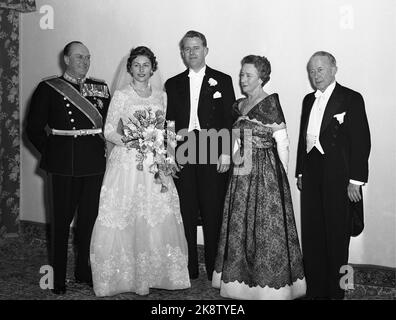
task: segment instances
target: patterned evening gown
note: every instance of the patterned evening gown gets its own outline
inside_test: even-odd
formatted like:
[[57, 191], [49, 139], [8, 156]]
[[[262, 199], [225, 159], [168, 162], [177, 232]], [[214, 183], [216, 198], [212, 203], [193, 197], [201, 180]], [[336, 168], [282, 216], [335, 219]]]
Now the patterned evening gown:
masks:
[[[220, 288], [220, 294], [225, 297], [240, 299], [292, 299], [305, 295], [306, 285], [303, 268], [302, 257], [295, 222], [288, 178], [278, 155], [271, 125], [279, 125], [285, 122], [277, 93], [268, 96], [255, 105], [245, 116], [241, 114], [238, 108], [239, 99], [233, 106], [233, 113], [237, 119], [232, 129], [240, 129], [242, 143], [241, 148], [245, 158], [242, 165], [234, 165], [226, 196], [219, 244], [212, 284], [215, 288]], [[250, 153], [251, 162], [247, 161]], [[250, 141], [251, 148], [246, 147]], [[247, 132], [252, 132], [249, 138]]]
[[161, 194], [161, 184], [155, 184], [154, 175], [147, 170], [153, 160], [151, 152], [143, 164], [145, 168], [141, 171], [137, 170], [136, 149], [129, 150], [125, 147], [117, 130], [120, 120], [126, 123], [136, 110], [141, 110], [145, 107], [151, 107], [153, 111], [164, 110], [165, 92], [153, 90], [151, 97], [141, 98], [129, 85], [120, 91], [116, 91], [110, 105], [104, 132], [105, 138], [115, 144], [108, 160], [106, 171], [101, 191], [99, 212], [94, 228], [91, 241], [91, 263], [94, 289], [96, 296], [109, 296], [124, 292], [134, 292], [141, 295], [149, 294], [149, 288], [155, 288], [172, 290], [190, 288], [190, 283], [187, 265], [188, 258], [187, 247], [180, 210], [178, 195], [171, 176], [167, 181], [168, 191]]

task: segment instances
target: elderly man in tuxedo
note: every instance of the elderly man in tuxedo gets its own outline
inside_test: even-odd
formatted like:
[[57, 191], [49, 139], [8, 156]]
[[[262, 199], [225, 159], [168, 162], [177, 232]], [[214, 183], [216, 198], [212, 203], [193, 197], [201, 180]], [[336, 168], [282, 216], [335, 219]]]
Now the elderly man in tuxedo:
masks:
[[[188, 264], [190, 279], [198, 278], [197, 234], [197, 222], [199, 213], [202, 221], [205, 249], [205, 263], [208, 279], [211, 280], [214, 266], [221, 223], [222, 212], [226, 188], [227, 171], [230, 165], [230, 147], [222, 149], [220, 143], [221, 139], [214, 138], [218, 150], [214, 150], [204, 143], [208, 130], [213, 129], [212, 134], [221, 130], [229, 135], [232, 124], [231, 108], [235, 98], [231, 77], [206, 65], [205, 59], [208, 53], [207, 41], [202, 33], [195, 31], [188, 31], [179, 43], [181, 55], [187, 68], [185, 71], [167, 80], [165, 86], [168, 98], [166, 118], [175, 122], [175, 128], [177, 132], [182, 129], [188, 131], [186, 138], [178, 147], [184, 142], [188, 145], [188, 162], [183, 161], [183, 166], [175, 182], [179, 195], [182, 215], [188, 247], [189, 260]], [[176, 159], [180, 165], [182, 160], [178, 151]]]
[[368, 181], [368, 161], [370, 150], [370, 135], [363, 97], [357, 92], [338, 84], [335, 79], [337, 70], [336, 59], [328, 52], [321, 51], [313, 54], [308, 63], [308, 71], [311, 82], [316, 91], [306, 95], [303, 101], [298, 149], [296, 174], [298, 187], [301, 192], [301, 213], [302, 245], [307, 286], [307, 297], [323, 299], [342, 299], [345, 295], [340, 285], [340, 268], [348, 263], [348, 253], [351, 230], [351, 223], [350, 202], [362, 201], [361, 186]]

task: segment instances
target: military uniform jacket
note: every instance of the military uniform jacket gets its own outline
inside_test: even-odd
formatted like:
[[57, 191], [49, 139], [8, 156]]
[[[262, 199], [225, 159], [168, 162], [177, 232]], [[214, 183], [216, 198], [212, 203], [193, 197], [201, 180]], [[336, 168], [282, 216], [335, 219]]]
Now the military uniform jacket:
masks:
[[[106, 155], [105, 142], [102, 135], [98, 134], [93, 135], [71, 136], [65, 136], [49, 134], [49, 129], [68, 130], [94, 129], [94, 125], [85, 114], [70, 101], [52, 87], [44, 80], [38, 86], [34, 92], [32, 97], [28, 114], [26, 131], [29, 139], [41, 154], [41, 158], [40, 167], [50, 173], [68, 176], [86, 176], [100, 174], [105, 171], [106, 159]], [[82, 92], [79, 85], [69, 82], [75, 88], [85, 96], [97, 109], [102, 116], [104, 124], [110, 100], [109, 90], [107, 86], [104, 82], [87, 77]]]

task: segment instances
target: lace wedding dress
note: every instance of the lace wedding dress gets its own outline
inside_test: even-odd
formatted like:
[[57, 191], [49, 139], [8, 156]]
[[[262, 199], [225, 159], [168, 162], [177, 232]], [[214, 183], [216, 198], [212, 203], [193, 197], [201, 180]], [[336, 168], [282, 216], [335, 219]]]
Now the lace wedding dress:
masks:
[[124, 88], [115, 92], [110, 105], [104, 131], [105, 138], [116, 145], [110, 154], [101, 191], [99, 211], [91, 239], [91, 250], [90, 254], [93, 279], [94, 291], [97, 296], [109, 296], [124, 292], [134, 292], [141, 295], [149, 294], [149, 288], [157, 288], [171, 290], [189, 288], [190, 283], [187, 265], [188, 258], [187, 248], [177, 192], [172, 178], [168, 177], [167, 181], [168, 191], [161, 194], [161, 184], [155, 183], [153, 174], [149, 172], [148, 168], [153, 161], [151, 152], [143, 164], [143, 171], [137, 170], [136, 149], [127, 149], [121, 140], [121, 136], [117, 131], [120, 119], [125, 123], [132, 117], [135, 111], [150, 107], [154, 112], [159, 109], [165, 111], [165, 92], [154, 89], [150, 97], [142, 99], [129, 84]]

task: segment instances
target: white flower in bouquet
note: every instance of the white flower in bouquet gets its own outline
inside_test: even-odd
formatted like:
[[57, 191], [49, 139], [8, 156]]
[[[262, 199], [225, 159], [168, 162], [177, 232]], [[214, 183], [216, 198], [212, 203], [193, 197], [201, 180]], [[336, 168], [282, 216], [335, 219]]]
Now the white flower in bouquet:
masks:
[[129, 150], [133, 148], [137, 150], [136, 158], [137, 162], [137, 169], [143, 171], [143, 163], [149, 153], [153, 153], [153, 162], [149, 167], [149, 172], [154, 174], [155, 183], [161, 184], [161, 192], [166, 192], [168, 188], [165, 180], [168, 175], [176, 178], [177, 166], [173, 156], [167, 155], [167, 151], [165, 147], [165, 142], [174, 149], [177, 144], [177, 140], [181, 140], [181, 136], [175, 134], [174, 129], [175, 126], [174, 121], [167, 121], [167, 130], [164, 129], [165, 119], [164, 111], [158, 110], [155, 113], [150, 107], [135, 111], [134, 115], [123, 127], [124, 137], [121, 139]]

